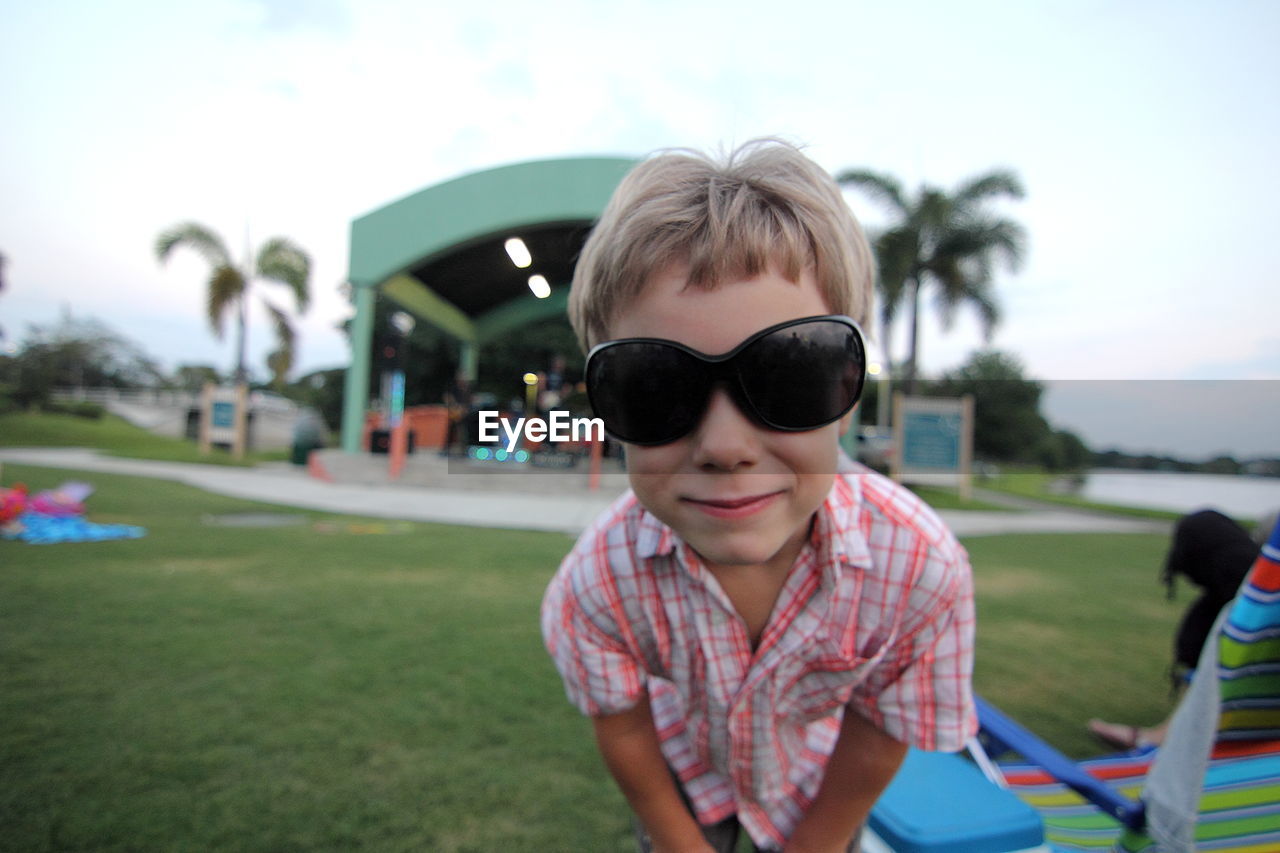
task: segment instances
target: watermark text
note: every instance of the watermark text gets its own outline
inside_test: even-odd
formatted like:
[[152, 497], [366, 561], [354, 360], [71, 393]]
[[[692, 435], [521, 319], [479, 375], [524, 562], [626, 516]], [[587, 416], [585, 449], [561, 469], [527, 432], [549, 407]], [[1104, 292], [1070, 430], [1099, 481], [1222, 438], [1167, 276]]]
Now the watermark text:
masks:
[[478, 413], [478, 438], [481, 443], [496, 443], [505, 436], [506, 450], [512, 453], [522, 437], [529, 442], [558, 442], [591, 440], [604, 441], [604, 422], [598, 418], [574, 418], [566, 411], [551, 411], [548, 419], [519, 417], [512, 423], [510, 419], [501, 416], [498, 411], [482, 410]]

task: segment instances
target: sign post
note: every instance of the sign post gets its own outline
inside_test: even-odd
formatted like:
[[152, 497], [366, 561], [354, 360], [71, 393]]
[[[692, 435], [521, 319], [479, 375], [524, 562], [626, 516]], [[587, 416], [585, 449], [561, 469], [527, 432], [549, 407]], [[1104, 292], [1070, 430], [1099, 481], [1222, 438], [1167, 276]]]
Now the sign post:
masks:
[[969, 499], [972, 494], [973, 399], [970, 394], [958, 399], [944, 398], [907, 397], [900, 392], [894, 394], [894, 436], [896, 449], [891, 468], [891, 476], [899, 482], [956, 487], [962, 498]]
[[211, 452], [213, 444], [228, 445], [234, 459], [242, 459], [246, 451], [247, 439], [247, 415], [248, 401], [247, 386], [242, 383], [232, 387], [217, 386], [207, 382], [202, 389], [199, 446], [202, 454], [207, 455]]

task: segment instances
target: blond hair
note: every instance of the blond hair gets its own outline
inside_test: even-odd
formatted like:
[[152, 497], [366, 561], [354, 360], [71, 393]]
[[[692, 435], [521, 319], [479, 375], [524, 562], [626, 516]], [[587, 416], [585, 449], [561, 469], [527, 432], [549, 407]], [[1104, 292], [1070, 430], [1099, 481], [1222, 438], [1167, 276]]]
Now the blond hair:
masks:
[[689, 286], [711, 288], [734, 277], [754, 277], [773, 267], [788, 280], [798, 281], [804, 269], [812, 269], [819, 288], [833, 313], [847, 314], [865, 326], [872, 300], [873, 260], [865, 236], [832, 178], [796, 147], [777, 139], [759, 139], [746, 143], [719, 161], [699, 152], [683, 149], [665, 151], [639, 164], [620, 183], [585, 244], [575, 268], [569, 302], [569, 316], [583, 351], [608, 338], [610, 325], [652, 277], [674, 263], [687, 264]]

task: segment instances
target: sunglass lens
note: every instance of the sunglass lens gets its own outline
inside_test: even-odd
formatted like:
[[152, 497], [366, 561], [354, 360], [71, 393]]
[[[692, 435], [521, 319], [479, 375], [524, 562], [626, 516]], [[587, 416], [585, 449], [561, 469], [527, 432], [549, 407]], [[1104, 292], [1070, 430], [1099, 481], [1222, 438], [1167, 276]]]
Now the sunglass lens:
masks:
[[623, 441], [638, 444], [660, 444], [675, 440], [693, 430], [702, 413], [709, 387], [704, 366], [691, 356], [671, 346], [647, 342], [626, 342], [597, 351], [588, 363], [587, 380], [590, 398], [595, 415], [601, 418], [609, 432]]
[[819, 320], [783, 328], [760, 339], [741, 353], [738, 371], [742, 392], [761, 418], [773, 428], [798, 431], [817, 428], [837, 419], [852, 407], [860, 395], [864, 377], [865, 357], [860, 337], [854, 328], [840, 321]]

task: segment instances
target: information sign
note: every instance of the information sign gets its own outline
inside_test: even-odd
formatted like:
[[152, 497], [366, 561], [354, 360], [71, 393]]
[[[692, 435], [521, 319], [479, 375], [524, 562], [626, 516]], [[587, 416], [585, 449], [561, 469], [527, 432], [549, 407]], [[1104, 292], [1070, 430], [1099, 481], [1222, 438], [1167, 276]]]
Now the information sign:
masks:
[[915, 411], [906, 413], [903, 420], [904, 435], [902, 457], [903, 465], [910, 468], [933, 469], [955, 472], [960, 466], [962, 430], [962, 412], [929, 412]]
[[895, 445], [899, 451], [893, 455], [892, 476], [901, 482], [954, 486], [967, 498], [971, 491], [973, 397], [946, 398], [908, 397], [895, 393]]
[[216, 400], [212, 404], [211, 424], [213, 428], [221, 429], [233, 429], [235, 420], [235, 406], [234, 401]]
[[202, 390], [200, 428], [200, 446], [202, 453], [210, 453], [214, 444], [229, 447], [234, 458], [243, 458], [247, 442], [247, 387], [243, 384], [233, 387], [221, 387], [208, 383]]

